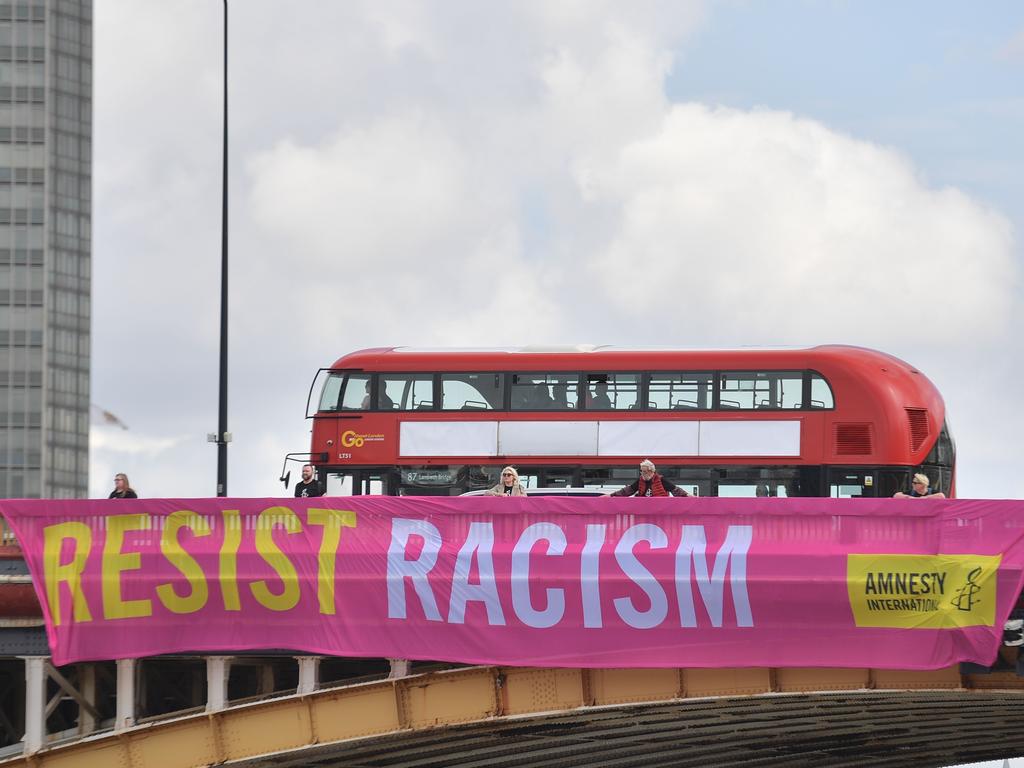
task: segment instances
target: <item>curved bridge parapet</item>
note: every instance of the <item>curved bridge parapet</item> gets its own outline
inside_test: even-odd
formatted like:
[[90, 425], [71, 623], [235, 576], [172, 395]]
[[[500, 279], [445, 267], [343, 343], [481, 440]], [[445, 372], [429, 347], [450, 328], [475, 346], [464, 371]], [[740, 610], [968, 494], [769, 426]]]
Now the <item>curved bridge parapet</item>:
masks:
[[85, 768], [116, 765], [131, 768], [168, 768], [180, 766], [401, 766], [425, 768], [460, 765], [571, 766], [844, 765], [898, 766], [943, 765], [1024, 754], [1024, 734], [1018, 714], [1024, 704], [1024, 690], [1015, 675], [964, 676], [955, 668], [930, 672], [853, 669], [733, 669], [607, 670], [477, 667], [434, 672], [291, 695], [143, 724], [115, 732], [102, 733], [0, 762], [0, 768]]

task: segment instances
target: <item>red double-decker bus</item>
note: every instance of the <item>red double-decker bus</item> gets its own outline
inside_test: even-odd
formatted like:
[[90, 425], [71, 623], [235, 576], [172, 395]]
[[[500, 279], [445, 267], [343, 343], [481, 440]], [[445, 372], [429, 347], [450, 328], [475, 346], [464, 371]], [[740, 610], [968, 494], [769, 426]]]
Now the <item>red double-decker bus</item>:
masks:
[[797, 349], [671, 350], [579, 346], [502, 349], [453, 349], [377, 348], [350, 353], [319, 372], [310, 393], [306, 416], [313, 419], [311, 451], [288, 455], [285, 461], [312, 462], [328, 494], [454, 495], [496, 484], [502, 466], [515, 465], [527, 486], [613, 488], [634, 481], [639, 460], [652, 458], [659, 472], [695, 494], [718, 496], [883, 497], [908, 488], [913, 472], [926, 472], [934, 489], [953, 496], [955, 451], [940, 393], [925, 375], [904, 361], [880, 352], [846, 345]]

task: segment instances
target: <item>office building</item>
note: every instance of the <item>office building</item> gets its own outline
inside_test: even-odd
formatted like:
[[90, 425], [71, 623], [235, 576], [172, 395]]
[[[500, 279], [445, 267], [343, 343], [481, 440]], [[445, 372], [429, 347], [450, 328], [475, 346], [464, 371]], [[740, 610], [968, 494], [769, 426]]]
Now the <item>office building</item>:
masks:
[[0, 497], [84, 498], [88, 485], [91, 229], [92, 20], [92, 0], [25, 0], [0, 3]]

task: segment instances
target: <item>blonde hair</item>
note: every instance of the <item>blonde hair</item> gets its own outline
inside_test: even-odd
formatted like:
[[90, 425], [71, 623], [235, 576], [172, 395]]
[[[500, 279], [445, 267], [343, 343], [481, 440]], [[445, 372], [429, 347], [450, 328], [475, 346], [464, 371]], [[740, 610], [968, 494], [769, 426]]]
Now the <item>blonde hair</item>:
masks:
[[930, 481], [926, 474], [920, 473], [916, 473], [913, 477], [913, 481], [924, 484], [926, 487], [930, 487]]
[[519, 476], [517, 470], [511, 466], [507, 466], [501, 470], [502, 475], [503, 473], [510, 472], [513, 476], [515, 484], [519, 482]]

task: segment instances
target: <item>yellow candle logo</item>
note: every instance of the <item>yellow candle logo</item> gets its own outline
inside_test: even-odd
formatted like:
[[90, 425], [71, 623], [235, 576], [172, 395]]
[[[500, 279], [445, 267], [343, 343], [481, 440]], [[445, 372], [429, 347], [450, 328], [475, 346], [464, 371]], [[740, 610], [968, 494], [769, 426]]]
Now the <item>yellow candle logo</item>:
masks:
[[966, 581], [957, 591], [952, 603], [958, 610], [966, 612], [971, 611], [977, 600], [976, 595], [983, 588], [975, 581], [980, 578], [983, 569], [979, 567], [972, 570], [967, 576]]

